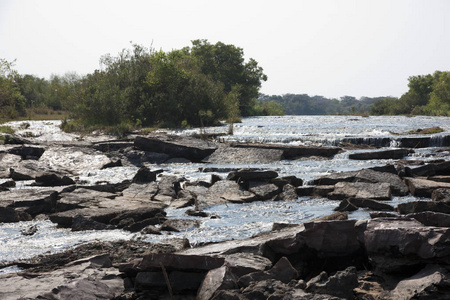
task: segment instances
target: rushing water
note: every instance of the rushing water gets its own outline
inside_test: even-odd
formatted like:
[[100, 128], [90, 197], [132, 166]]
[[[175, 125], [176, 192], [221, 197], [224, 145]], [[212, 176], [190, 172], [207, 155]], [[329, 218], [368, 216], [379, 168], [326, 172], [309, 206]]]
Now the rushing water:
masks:
[[[274, 222], [285, 223], [300, 223], [332, 213], [338, 202], [322, 198], [314, 199], [299, 197], [295, 202], [258, 202], [243, 204], [232, 204], [212, 206], [207, 211], [220, 217], [216, 219], [200, 219], [201, 223], [200, 227], [179, 233], [168, 233], [160, 236], [152, 235], [131, 234], [120, 230], [75, 232], [60, 228], [48, 221], [21, 222], [10, 224], [0, 224], [0, 263], [34, 256], [38, 254], [59, 252], [68, 247], [94, 240], [110, 240], [142, 238], [153, 242], [175, 237], [187, 237], [193, 245], [209, 242], [249, 237], [260, 232], [270, 230]], [[441, 136], [450, 135], [450, 119], [446, 117], [365, 117], [331, 116], [285, 116], [283, 117], [261, 117], [245, 118], [242, 123], [234, 124], [234, 135], [219, 137], [223, 141], [277, 143], [293, 145], [335, 145], [340, 141], [350, 138], [388, 138], [392, 140], [390, 147], [396, 147], [396, 139], [404, 136], [411, 130], [438, 126], [444, 129], [443, 133], [432, 135], [437, 142]], [[183, 176], [190, 180], [209, 180], [211, 173], [201, 172], [206, 167], [218, 168], [216, 174], [226, 177], [228, 169], [244, 167], [262, 168], [276, 170], [280, 176], [295, 175], [306, 182], [320, 176], [334, 172], [348, 171], [389, 164], [393, 160], [372, 160], [366, 161], [348, 160], [348, 154], [359, 150], [352, 150], [337, 155], [331, 159], [301, 159], [270, 164], [215, 164], [185, 163], [154, 165], [150, 168], [163, 168], [165, 173]], [[59, 121], [34, 122], [25, 127], [22, 122], [12, 122], [8, 123], [26, 137], [40, 141], [64, 141], [79, 140], [80, 136], [62, 133], [58, 127]], [[89, 184], [101, 180], [113, 183], [132, 178], [137, 170], [137, 167], [118, 167], [104, 170], [85, 170], [80, 174], [79, 179]], [[450, 160], [450, 153], [444, 149], [438, 153], [435, 148], [418, 149], [408, 159], [432, 160], [436, 158]], [[168, 216], [174, 218], [194, 218], [184, 215], [185, 209], [167, 209]], [[228, 125], [201, 129], [206, 133], [219, 134], [227, 132]], [[32, 236], [24, 236], [19, 233], [33, 225], [39, 226], [38, 232]], [[350, 213], [350, 218], [367, 218], [369, 213], [363, 209]], [[395, 206], [399, 203], [414, 200], [412, 196], [394, 198], [388, 203]], [[188, 129], [169, 132], [174, 134], [187, 135], [200, 132], [200, 129]], [[23, 182], [18, 188], [27, 188], [27, 182]]]

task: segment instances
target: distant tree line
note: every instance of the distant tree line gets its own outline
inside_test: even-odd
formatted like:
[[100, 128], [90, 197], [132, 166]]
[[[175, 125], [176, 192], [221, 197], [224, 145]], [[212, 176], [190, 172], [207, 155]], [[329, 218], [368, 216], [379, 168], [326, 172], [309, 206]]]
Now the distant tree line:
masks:
[[263, 70], [254, 59], [244, 60], [243, 49], [222, 43], [211, 44], [206, 40], [194, 40], [191, 47], [165, 52], [134, 45], [129, 49], [122, 50], [117, 56], [105, 55], [100, 58], [100, 69], [81, 77], [74, 73], [67, 73], [63, 76], [53, 75], [48, 79], [40, 78], [33, 75], [22, 75], [14, 70], [14, 63], [0, 58], [0, 119], [13, 119], [26, 116], [29, 110], [44, 109], [69, 112], [69, 122], [64, 122], [68, 129], [114, 126], [129, 128], [144, 126], [165, 126], [169, 127], [214, 125], [223, 120], [235, 121], [241, 116], [266, 115], [283, 115], [371, 114], [376, 115], [417, 114], [450, 116], [450, 72], [437, 71], [433, 74], [409, 77], [408, 92], [398, 98], [391, 97], [361, 98], [346, 96], [336, 99], [332, 99], [304, 94], [264, 95], [258, 93], [262, 82], [268, 80]]
[[259, 99], [263, 102], [271, 103], [272, 102], [278, 103], [283, 108], [285, 113], [289, 115], [314, 115], [347, 114], [367, 114], [369, 111], [372, 104], [384, 98], [383, 97], [373, 98], [363, 97], [359, 100], [351, 96], [345, 96], [338, 99], [331, 99], [320, 96], [310, 96], [306, 94], [287, 94], [280, 96], [274, 95], [270, 96], [266, 95], [261, 95]]

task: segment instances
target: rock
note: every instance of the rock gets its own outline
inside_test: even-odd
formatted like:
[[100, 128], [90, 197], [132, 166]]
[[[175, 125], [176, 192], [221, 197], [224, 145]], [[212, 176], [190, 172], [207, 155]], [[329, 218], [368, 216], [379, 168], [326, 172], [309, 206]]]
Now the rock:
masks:
[[148, 167], [142, 165], [132, 180], [132, 183], [148, 183], [154, 181], [156, 181], [156, 175], [161, 172], [157, 171], [152, 172]]
[[225, 261], [224, 258], [201, 255], [186, 255], [166, 253], [152, 253], [144, 256], [140, 262], [136, 267], [141, 271], [151, 271], [155, 269], [160, 270], [162, 264], [168, 271], [174, 270], [189, 271], [207, 271], [221, 267]]
[[428, 227], [413, 219], [372, 219], [368, 221], [366, 229], [364, 232], [364, 243], [368, 257], [375, 269], [385, 273], [405, 272], [405, 269], [422, 265], [426, 263], [446, 263], [450, 257], [450, 228], [434, 227]]
[[256, 163], [269, 163], [278, 162], [282, 160], [283, 151], [274, 149], [243, 148], [227, 147], [222, 147], [217, 150], [203, 161], [206, 163], [212, 163], [210, 164], [219, 163], [241, 164]]
[[284, 159], [297, 159], [303, 157], [319, 156], [320, 157], [332, 157], [343, 149], [336, 147], [327, 147], [305, 146], [292, 146], [272, 144], [259, 144], [255, 143], [253, 144], [234, 144], [233, 147], [246, 148], [265, 149], [282, 151], [282, 155]]
[[375, 210], [381, 210], [394, 211], [394, 207], [390, 205], [383, 202], [378, 201], [369, 199], [364, 199], [350, 198], [346, 200], [351, 204], [359, 208], [367, 208]]
[[[296, 193], [299, 197], [308, 196], [312, 196], [314, 188], [313, 186], [301, 186], [296, 188]], [[334, 187], [333, 185], [333, 189], [334, 191]]]
[[349, 155], [349, 159], [358, 160], [363, 160], [384, 159], [401, 159], [414, 151], [411, 150], [401, 149], [394, 149], [390, 150], [373, 151], [354, 153]]
[[282, 188], [286, 185], [289, 184], [295, 187], [298, 187], [303, 185], [303, 180], [294, 176], [286, 176], [279, 178], [275, 178], [270, 181], [272, 183], [276, 185], [280, 188]]
[[347, 198], [369, 199], [380, 200], [390, 200], [391, 196], [390, 184], [386, 183], [376, 183], [354, 182], [340, 182], [335, 185], [334, 191], [328, 194], [328, 198], [334, 200], [341, 200]]
[[433, 190], [431, 197], [433, 201], [439, 201], [450, 202], [450, 188], [439, 188], [435, 190]]
[[285, 184], [282, 191], [278, 196], [279, 201], [280, 200], [289, 201], [295, 201], [298, 199], [298, 195], [297, 194], [296, 189], [293, 185], [289, 184]]
[[62, 186], [75, 184], [75, 181], [67, 176], [59, 176], [58, 174], [52, 173], [46, 173], [35, 177], [35, 181], [37, 186]]
[[223, 180], [217, 182], [208, 189], [196, 189], [197, 195], [197, 209], [202, 210], [208, 207], [213, 205], [222, 204], [230, 202], [235, 203], [239, 203], [252, 202], [258, 199], [255, 194], [252, 193], [241, 188], [238, 183], [228, 180]]
[[63, 191], [59, 196], [59, 198], [56, 204], [56, 212], [60, 212], [80, 208], [86, 208], [97, 205], [101, 200], [110, 199], [114, 199], [117, 195], [113, 193], [101, 192], [84, 188], [77, 188], [72, 191]]
[[278, 177], [278, 173], [274, 171], [268, 170], [263, 170], [245, 169], [241, 169], [239, 170], [230, 172], [227, 177], [227, 180], [232, 180], [237, 182], [244, 181], [267, 181]]
[[398, 217], [398, 215], [394, 213], [382, 212], [369, 212], [369, 214], [372, 219], [375, 218], [394, 218]]
[[406, 215], [405, 217], [407, 218], [411, 218], [415, 219], [421, 223], [426, 226], [445, 227], [450, 227], [450, 214], [434, 212], [426, 211], [424, 212], [414, 213]]
[[358, 210], [358, 206], [355, 205], [349, 202], [348, 199], [345, 199], [340, 202], [339, 206], [334, 209], [334, 211], [343, 212], [348, 212]]
[[[172, 291], [179, 293], [190, 290], [195, 292], [199, 287], [203, 280], [205, 275], [203, 273], [187, 272], [174, 271], [168, 273], [168, 280]], [[148, 272], [140, 272], [136, 275], [135, 280], [135, 285], [134, 287], [137, 292], [142, 291], [149, 290], [154, 292], [157, 291], [161, 292], [167, 288], [167, 283], [163, 272], [159, 271], [152, 271]]]
[[11, 180], [5, 182], [0, 184], [0, 192], [2, 191], [6, 191], [10, 189], [8, 188], [12, 188], [16, 186], [16, 185], [15, 181]]
[[30, 221], [32, 220], [32, 216], [24, 212], [16, 211], [14, 208], [10, 207], [0, 207], [0, 223], [10, 223], [24, 221]]
[[78, 175], [92, 171], [101, 169], [106, 164], [110, 162], [110, 158], [103, 153], [87, 147], [66, 146], [52, 146], [45, 151], [39, 160], [40, 163], [44, 165], [52, 166], [53, 169], [66, 174]]
[[149, 200], [145, 200], [123, 196], [124, 197], [117, 197], [114, 199], [99, 199], [97, 204], [88, 207], [73, 209], [61, 212], [54, 213], [49, 216], [50, 220], [62, 227], [70, 228], [73, 222], [73, 218], [77, 215], [81, 215], [89, 219], [106, 224], [109, 224], [114, 218], [114, 223], [117, 224], [122, 220], [128, 218], [131, 216], [140, 216], [140, 220], [156, 216], [156, 214], [165, 215], [163, 209], [166, 205]]
[[249, 253], [242, 252], [238, 253], [229, 254], [224, 256], [225, 260], [225, 264], [233, 274], [235, 274], [238, 278], [242, 276], [253, 272], [264, 271], [268, 270], [272, 266], [272, 262], [267, 258], [260, 255]]
[[311, 220], [311, 222], [331, 221], [348, 220], [348, 212], [337, 212], [327, 216], [321, 217]]
[[343, 182], [353, 182], [354, 179], [358, 171], [351, 171], [347, 172], [344, 172], [332, 173], [328, 175], [324, 176], [321, 177], [312, 181], [313, 186], [314, 185], [335, 185], [336, 183]]
[[355, 267], [349, 267], [343, 271], [338, 271], [333, 276], [327, 277], [326, 271], [308, 281], [305, 291], [310, 292], [322, 294], [332, 295], [338, 297], [346, 299], [354, 299], [353, 289], [357, 287], [358, 283], [357, 272]]
[[33, 217], [43, 213], [50, 213], [54, 211], [56, 206], [57, 199], [58, 193], [53, 190], [48, 190], [44, 189], [40, 190], [22, 189], [24, 190], [16, 190], [1, 192], [0, 195], [0, 207], [8, 208], [13, 208], [16, 213], [18, 217], [23, 213], [30, 215]]
[[3, 300], [14, 300], [19, 298], [28, 299], [112, 299], [119, 296], [124, 290], [124, 282], [117, 269], [105, 266], [99, 267], [89, 261], [63, 266], [53, 271], [30, 274], [24, 273], [10, 273], [0, 275], [0, 280], [2, 284], [0, 287], [0, 298]]
[[38, 230], [38, 229], [37, 225], [33, 225], [28, 228], [23, 230], [21, 230], [21, 234], [27, 236], [31, 236], [35, 234]]
[[242, 293], [245, 298], [244, 299], [253, 299], [257, 300], [274, 299], [284, 299], [285, 296], [287, 300], [288, 299], [296, 299], [290, 297], [291, 292], [293, 292], [293, 288], [290, 287], [280, 281], [273, 279], [269, 279], [265, 280], [252, 282], [249, 286], [242, 290]]
[[161, 229], [153, 225], [149, 225], [147, 226], [141, 230], [141, 234], [150, 234], [161, 235]]
[[335, 221], [309, 222], [304, 224], [305, 230], [299, 233], [298, 236], [303, 238], [305, 245], [317, 251], [320, 257], [346, 256], [353, 255], [361, 250], [361, 246], [357, 239], [357, 232], [355, 228], [355, 220], [347, 220], [345, 221]]
[[380, 172], [369, 169], [365, 169], [360, 171], [355, 175], [354, 182], [358, 182], [381, 183], [389, 183], [391, 188], [392, 195], [397, 196], [406, 196], [409, 192], [408, 186], [402, 181], [398, 175], [386, 172]]
[[129, 187], [122, 191], [122, 193], [123, 197], [128, 198], [136, 199], [140, 199], [143, 201], [148, 201], [154, 198], [156, 194], [157, 194], [159, 190], [158, 183], [156, 182], [151, 182], [149, 183], [132, 183]]
[[412, 195], [416, 197], [424, 197], [431, 198], [432, 192], [437, 189], [442, 188], [450, 188], [450, 183], [440, 182], [433, 181], [421, 178], [405, 178], [405, 180], [408, 185]]
[[399, 282], [395, 288], [389, 294], [390, 299], [447, 299], [450, 291], [450, 277], [448, 271], [443, 267], [436, 265], [428, 265], [416, 274]]
[[427, 201], [411, 201], [413, 202], [402, 203], [397, 205], [397, 211], [401, 214], [406, 214], [423, 212], [428, 211], [436, 212], [441, 213], [450, 214], [450, 203], [443, 202]]
[[450, 183], [450, 176], [448, 175], [435, 175], [437, 176], [432, 176], [428, 178], [430, 180], [439, 182], [443, 182]]
[[209, 213], [202, 211], [200, 211], [189, 209], [187, 210], [186, 210], [185, 214], [191, 216], [199, 217], [206, 218], [204, 217], [209, 217], [210, 215]]
[[266, 271], [261, 271], [250, 273], [239, 278], [239, 285], [243, 287], [248, 287], [252, 281], [261, 281], [265, 280], [272, 279], [278, 280], [284, 283], [288, 283], [292, 280], [297, 278], [299, 274], [298, 273], [286, 257], [282, 257], [270, 270]]
[[203, 281], [198, 292], [196, 299], [201, 300], [207, 300], [211, 299], [214, 294], [215, 293], [220, 290], [227, 290], [234, 289], [238, 288], [237, 279], [227, 266], [222, 266], [222, 267], [215, 269], [209, 271]]
[[143, 163], [157, 164], [161, 164], [168, 160], [170, 157], [168, 154], [145, 151], [137, 150], [133, 147], [130, 147], [123, 150], [123, 159], [129, 164], [134, 165], [139, 167], [143, 165]]
[[12, 154], [20, 156], [24, 160], [28, 159], [32, 159], [37, 160], [42, 156], [45, 151], [45, 149], [41, 147], [31, 146], [27, 146], [23, 145], [23, 146], [13, 148], [9, 150], [9, 153]]
[[161, 227], [161, 230], [166, 231], [171, 231], [178, 232], [187, 231], [191, 230], [200, 226], [200, 222], [198, 220], [190, 219], [169, 219], [164, 222]]
[[107, 141], [95, 143], [93, 146], [93, 148], [102, 152], [110, 152], [122, 150], [133, 146], [133, 142], [128, 140], [110, 140], [112, 141]]
[[112, 168], [115, 167], [119, 167], [123, 166], [122, 161], [121, 159], [117, 158], [113, 159], [110, 159], [112, 160], [108, 163], [107, 163], [100, 168], [102, 169]]
[[72, 221], [72, 225], [71, 227], [72, 231], [76, 231], [95, 230], [102, 230], [111, 229], [112, 227], [106, 224], [98, 222], [80, 215], [76, 215], [73, 219]]
[[173, 136], [159, 136], [147, 137], [137, 136], [134, 141], [134, 146], [141, 150], [162, 153], [169, 155], [171, 157], [182, 157], [194, 162], [199, 162], [206, 157], [214, 152], [218, 148], [215, 144], [204, 140], [191, 137]]
[[249, 192], [253, 193], [258, 199], [259, 200], [266, 200], [273, 199], [279, 192], [279, 187], [275, 185], [270, 183], [253, 181], [249, 183]]
[[333, 185], [317, 185], [319, 186], [314, 186], [313, 189], [311, 196], [314, 197], [328, 197], [328, 194], [333, 192], [335, 190], [335, 186]]

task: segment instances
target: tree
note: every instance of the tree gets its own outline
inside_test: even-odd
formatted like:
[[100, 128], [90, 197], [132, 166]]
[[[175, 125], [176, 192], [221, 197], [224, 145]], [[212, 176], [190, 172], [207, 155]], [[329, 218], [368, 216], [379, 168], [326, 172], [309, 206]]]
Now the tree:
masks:
[[221, 82], [224, 87], [224, 92], [228, 93], [239, 87], [240, 100], [239, 103], [239, 108], [242, 115], [249, 115], [250, 111], [258, 96], [262, 81], [266, 81], [267, 77], [263, 72], [263, 70], [253, 58], [246, 62], [244, 60], [244, 54], [243, 49], [232, 45], [227, 45], [221, 42], [212, 45], [206, 40], [194, 40], [192, 43], [191, 53], [198, 61], [202, 73], [211, 76], [212, 80]]
[[0, 59], [0, 116], [2, 115], [12, 119], [18, 115], [25, 115], [25, 106], [26, 100], [20, 92], [20, 90], [15, 78], [19, 77], [17, 71], [13, 69], [14, 63], [16, 61], [10, 62], [4, 59]]

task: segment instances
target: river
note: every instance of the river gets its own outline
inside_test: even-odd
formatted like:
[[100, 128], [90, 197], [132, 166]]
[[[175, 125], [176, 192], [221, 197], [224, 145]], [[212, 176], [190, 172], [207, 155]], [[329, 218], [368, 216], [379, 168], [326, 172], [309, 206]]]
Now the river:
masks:
[[[177, 237], [187, 237], [192, 245], [224, 240], [245, 238], [270, 229], [275, 222], [290, 223], [300, 223], [332, 213], [338, 202], [322, 198], [310, 199], [306, 197], [299, 197], [295, 202], [256, 202], [244, 204], [232, 204], [210, 207], [207, 211], [219, 216], [217, 219], [202, 219], [201, 227], [184, 232], [159, 235], [149, 235], [133, 234], [120, 230], [75, 232], [57, 227], [49, 221], [37, 221], [0, 224], [0, 263], [20, 259], [25, 259], [39, 254], [60, 252], [68, 247], [94, 240], [141, 239], [155, 241]], [[445, 132], [432, 135], [432, 146], [427, 148], [418, 149], [406, 159], [434, 160], [439, 159], [450, 160], [449, 150], [439, 147], [443, 136], [450, 135], [450, 117], [406, 117], [402, 116], [382, 117], [336, 116], [284, 116], [282, 117], [261, 117], [243, 118], [242, 123], [234, 124], [234, 135], [219, 137], [224, 141], [277, 143], [293, 145], [336, 145], [340, 142], [351, 139], [361, 139], [373, 142], [389, 139], [389, 144], [383, 148], [394, 148], [399, 146], [399, 140], [408, 135], [408, 131], [437, 126], [441, 127]], [[334, 172], [348, 171], [389, 164], [393, 160], [371, 160], [367, 161], [349, 160], [348, 154], [363, 150], [353, 150], [338, 154], [332, 159], [313, 158], [281, 161], [273, 164], [223, 164], [177, 163], [157, 165], [150, 165], [151, 168], [163, 168], [165, 173], [183, 176], [190, 180], [209, 180], [211, 174], [200, 171], [205, 167], [214, 167], [219, 171], [215, 174], [225, 177], [228, 172], [218, 172], [232, 168], [246, 167], [276, 170], [280, 176], [295, 175], [307, 182], [315, 178]], [[26, 129], [21, 122], [12, 122], [5, 124], [17, 128], [17, 132], [37, 141], [68, 141], [81, 138], [74, 134], [65, 134], [58, 129], [59, 121], [29, 121]], [[113, 183], [132, 178], [138, 168], [129, 166], [102, 170], [85, 170], [79, 179], [90, 184], [100, 179]], [[202, 128], [203, 132], [214, 134], [226, 133], [229, 126]], [[184, 215], [185, 209], [167, 209], [168, 216], [176, 218], [192, 218]], [[165, 132], [181, 135], [188, 135], [201, 132], [198, 128]], [[38, 232], [32, 236], [23, 236], [20, 231], [28, 228], [33, 225], [39, 226]], [[359, 219], [368, 217], [368, 212], [361, 209], [350, 213], [350, 218]], [[389, 203], [394, 206], [400, 203], [416, 199], [411, 196], [393, 198]], [[29, 188], [25, 182], [16, 188]], [[16, 270], [9, 268], [0, 271], [7, 272]]]

